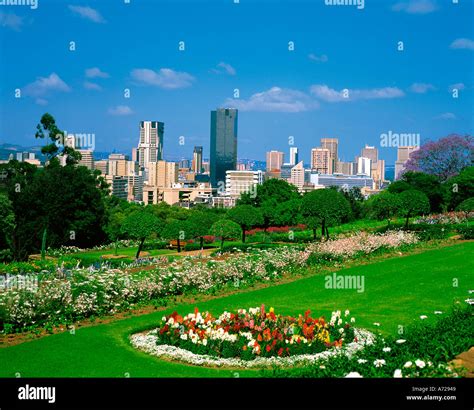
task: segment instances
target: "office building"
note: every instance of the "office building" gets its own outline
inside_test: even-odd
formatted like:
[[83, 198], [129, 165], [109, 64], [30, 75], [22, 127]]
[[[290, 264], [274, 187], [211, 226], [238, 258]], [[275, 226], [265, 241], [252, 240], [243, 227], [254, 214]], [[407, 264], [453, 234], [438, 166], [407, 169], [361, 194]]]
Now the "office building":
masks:
[[108, 174], [108, 161], [106, 160], [98, 160], [100, 161], [95, 161], [94, 165], [94, 169], [100, 171], [102, 175], [104, 175]]
[[156, 162], [150, 162], [148, 165], [148, 172], [147, 185], [162, 188], [171, 188], [174, 184], [178, 183], [178, 173], [179, 175], [178, 163], [174, 162], [169, 162], [161, 160]]
[[371, 177], [363, 175], [342, 175], [338, 174], [330, 175], [319, 174], [312, 171], [310, 179], [313, 184], [317, 186], [320, 185], [326, 187], [336, 186], [341, 188], [348, 189], [353, 187], [366, 188], [373, 189], [373, 180]]
[[147, 167], [150, 162], [155, 162], [163, 159], [163, 147], [164, 123], [156, 121], [141, 121], [139, 125], [140, 136], [138, 148], [137, 147], [138, 155], [138, 162], [141, 167]]
[[400, 175], [405, 168], [405, 165], [408, 160], [410, 156], [410, 154], [419, 149], [419, 146], [401, 146], [399, 147], [398, 148], [397, 155], [397, 159], [395, 163], [395, 174], [394, 176], [395, 180], [399, 179]]
[[201, 146], [195, 146], [194, 149], [193, 154], [192, 167], [192, 171], [197, 174], [203, 173], [202, 172], [202, 161], [203, 163], [202, 157], [203, 147]]
[[291, 175], [291, 169], [295, 166], [288, 163], [284, 163], [281, 168], [280, 173], [280, 178], [288, 181], [290, 179]]
[[330, 153], [330, 159], [329, 172], [327, 172], [331, 174], [335, 171], [338, 160], [338, 139], [336, 138], [321, 138], [321, 148], [326, 149], [328, 149]]
[[335, 172], [340, 174], [349, 175], [353, 175], [354, 171], [353, 173], [354, 163], [352, 162], [348, 162], [338, 161], [337, 163]]
[[106, 175], [106, 182], [110, 185], [109, 189], [110, 191], [110, 195], [112, 195], [122, 199], [127, 200], [128, 196], [128, 181], [126, 177], [122, 176]]
[[293, 166], [297, 164], [299, 162], [298, 157], [299, 159], [298, 148], [296, 147], [290, 147], [290, 153], [289, 164]]
[[78, 165], [87, 167], [88, 169], [93, 170], [94, 168], [93, 150], [77, 150], [81, 155], [81, 159], [79, 160]]
[[229, 108], [220, 108], [211, 112], [211, 130], [210, 153], [210, 170], [212, 186], [217, 186], [219, 182], [224, 185], [226, 176], [226, 171], [236, 169], [237, 161], [237, 144], [238, 122], [238, 110]]
[[332, 174], [333, 172], [332, 164], [331, 159], [331, 154], [328, 148], [313, 148], [311, 152], [311, 169], [322, 174]]
[[303, 161], [301, 161], [293, 167], [291, 169], [291, 173], [290, 177], [289, 182], [297, 187], [299, 192], [302, 192], [305, 182], [305, 171], [303, 163]]
[[282, 165], [284, 160], [284, 153], [282, 152], [272, 150], [272, 151], [266, 153], [266, 170], [270, 172], [279, 171], [280, 171]]
[[239, 198], [242, 193], [256, 193], [256, 186], [263, 183], [263, 171], [236, 171], [230, 170], [226, 172], [226, 186], [225, 184], [226, 191], [226, 195], [234, 197]]
[[362, 175], [371, 176], [371, 159], [363, 157], [358, 157], [358, 165], [357, 174]]
[[373, 146], [371, 146], [365, 145], [361, 152], [361, 157], [367, 158], [371, 160], [372, 164], [377, 162], [378, 160], [378, 149]]

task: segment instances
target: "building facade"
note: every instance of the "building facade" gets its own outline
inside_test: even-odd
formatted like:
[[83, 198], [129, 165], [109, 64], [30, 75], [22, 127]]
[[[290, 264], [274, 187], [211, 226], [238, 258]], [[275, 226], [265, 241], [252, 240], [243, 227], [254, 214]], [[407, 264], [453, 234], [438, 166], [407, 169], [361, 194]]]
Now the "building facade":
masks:
[[215, 188], [219, 183], [224, 184], [227, 170], [236, 170], [237, 160], [237, 144], [238, 122], [238, 110], [229, 108], [220, 108], [211, 112], [211, 130], [210, 153], [210, 165], [211, 183]]
[[325, 148], [313, 148], [311, 152], [311, 169], [322, 174], [332, 174], [333, 172], [332, 164], [331, 159], [331, 155], [329, 149]]
[[164, 123], [156, 121], [141, 121], [139, 125], [140, 138], [137, 150], [138, 154], [138, 162], [141, 167], [147, 167], [150, 162], [155, 162], [163, 159], [163, 147]]

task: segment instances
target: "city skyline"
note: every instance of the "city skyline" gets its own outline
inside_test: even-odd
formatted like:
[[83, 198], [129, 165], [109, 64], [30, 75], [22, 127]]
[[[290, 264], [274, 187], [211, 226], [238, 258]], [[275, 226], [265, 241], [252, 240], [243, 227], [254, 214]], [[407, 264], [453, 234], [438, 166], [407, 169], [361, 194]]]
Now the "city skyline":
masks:
[[[239, 158], [264, 159], [268, 150], [288, 152], [290, 136], [300, 151], [299, 159], [309, 164], [310, 152], [321, 138], [339, 138], [341, 161], [352, 161], [365, 144], [377, 147], [388, 165], [396, 162], [397, 149], [382, 145], [381, 136], [390, 132], [420, 134], [421, 142], [455, 133], [472, 135], [472, 81], [473, 35], [469, 20], [473, 3], [453, 4], [427, 0], [432, 8], [398, 7], [399, 1], [365, 2], [365, 8], [325, 6], [324, 2], [279, 2], [268, 7], [262, 2], [247, 1], [236, 4], [230, 1], [213, 4], [213, 12], [207, 15], [196, 1], [184, 8], [165, 1], [158, 6], [151, 1], [107, 4], [91, 0], [86, 8], [80, 1], [68, 4], [40, 2], [38, 9], [23, 7], [2, 7], [2, 40], [0, 70], [3, 86], [0, 92], [0, 141], [26, 146], [37, 145], [34, 135], [36, 125], [44, 111], [53, 114], [61, 128], [73, 133], [95, 133], [97, 151], [128, 152], [136, 145], [136, 123], [144, 119], [161, 121], [166, 124], [164, 158], [191, 157], [194, 145], [203, 146], [204, 158], [210, 151], [208, 112], [219, 107], [239, 108]], [[152, 32], [149, 24], [158, 10], [163, 17], [159, 33]], [[39, 54], [41, 41], [50, 44], [47, 60]], [[281, 18], [285, 18], [285, 30], [273, 31]], [[406, 33], [406, 25], [418, 26], [416, 33]], [[213, 30], [209, 34], [201, 28], [212, 23]], [[26, 54], [36, 64], [23, 64]], [[431, 26], [442, 26], [444, 30], [430, 31]], [[452, 89], [457, 86], [458, 98], [453, 98]], [[21, 90], [21, 98], [16, 98], [16, 90]], [[350, 99], [343, 99], [346, 88]], [[403, 52], [397, 49], [403, 40]], [[348, 42], [355, 31], [358, 36]], [[123, 62], [123, 51], [128, 54]]]

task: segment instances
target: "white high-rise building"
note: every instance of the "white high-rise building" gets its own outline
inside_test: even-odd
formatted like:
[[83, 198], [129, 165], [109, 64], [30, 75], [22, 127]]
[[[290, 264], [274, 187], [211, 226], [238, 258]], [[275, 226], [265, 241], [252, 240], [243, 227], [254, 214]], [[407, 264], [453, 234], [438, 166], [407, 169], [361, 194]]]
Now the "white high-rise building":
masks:
[[140, 166], [146, 168], [150, 162], [156, 162], [163, 159], [163, 145], [164, 123], [156, 121], [140, 121], [140, 135], [139, 144], [137, 149], [138, 153], [138, 161]]
[[362, 157], [358, 157], [358, 163], [357, 174], [362, 175], [371, 176], [371, 159], [369, 158]]
[[289, 164], [293, 166], [297, 164], [299, 162], [298, 159], [299, 155], [298, 154], [298, 148], [296, 147], [290, 147], [290, 160]]

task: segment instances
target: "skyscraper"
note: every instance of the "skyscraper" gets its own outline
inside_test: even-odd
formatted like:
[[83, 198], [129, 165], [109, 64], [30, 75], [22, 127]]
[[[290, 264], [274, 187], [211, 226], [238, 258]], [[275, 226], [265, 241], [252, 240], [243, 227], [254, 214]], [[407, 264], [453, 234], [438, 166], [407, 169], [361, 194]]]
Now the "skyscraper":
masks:
[[331, 155], [329, 149], [325, 148], [314, 148], [311, 152], [311, 168], [316, 171], [322, 174], [332, 174], [331, 159]]
[[294, 166], [295, 165], [299, 162], [298, 159], [299, 155], [298, 154], [298, 148], [296, 147], [290, 147], [290, 160], [289, 164]]
[[202, 171], [202, 157], [203, 147], [201, 146], [195, 146], [194, 149], [193, 154], [192, 167], [192, 171], [196, 173], [196, 174], [200, 174]]
[[336, 167], [338, 159], [338, 138], [321, 138], [321, 148], [326, 149], [328, 149], [330, 153], [330, 162], [329, 167], [328, 174], [332, 174], [336, 169]]
[[303, 161], [301, 161], [292, 168], [291, 169], [291, 175], [289, 181], [289, 182], [297, 187], [299, 192], [302, 192], [305, 180], [305, 171], [303, 163]]
[[419, 146], [399, 146], [398, 148], [397, 155], [397, 159], [395, 163], [395, 173], [394, 178], [395, 180], [399, 178], [401, 173], [404, 169], [405, 165], [409, 158], [411, 153], [419, 149]]
[[284, 160], [284, 153], [282, 152], [272, 150], [266, 153], [266, 170], [269, 171], [278, 171], [280, 170]]
[[150, 162], [155, 162], [163, 159], [163, 145], [164, 123], [156, 121], [140, 121], [140, 138], [138, 148], [138, 162], [141, 167], [147, 167]]
[[211, 184], [216, 187], [218, 183], [225, 184], [226, 170], [235, 170], [237, 163], [237, 140], [238, 118], [238, 110], [230, 108], [220, 108], [211, 112], [211, 130], [210, 153], [210, 164]]

